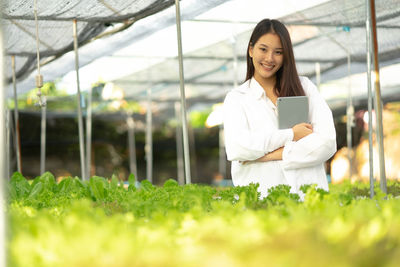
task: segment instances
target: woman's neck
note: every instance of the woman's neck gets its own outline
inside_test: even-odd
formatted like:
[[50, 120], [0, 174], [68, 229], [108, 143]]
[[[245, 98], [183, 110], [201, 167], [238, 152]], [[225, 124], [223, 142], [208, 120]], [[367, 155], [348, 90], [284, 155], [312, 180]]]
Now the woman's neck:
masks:
[[274, 91], [275, 86], [276, 82], [276, 76], [275, 76], [268, 78], [259, 77], [258, 75], [254, 75], [255, 80], [262, 86], [264, 90], [267, 94], [269, 93], [273, 93]]

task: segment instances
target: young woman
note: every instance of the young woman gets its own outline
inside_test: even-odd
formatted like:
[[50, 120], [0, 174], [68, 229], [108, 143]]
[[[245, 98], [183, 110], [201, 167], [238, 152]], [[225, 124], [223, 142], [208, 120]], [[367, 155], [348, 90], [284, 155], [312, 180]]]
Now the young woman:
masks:
[[[318, 187], [328, 191], [328, 186], [324, 164], [336, 151], [336, 135], [331, 110], [318, 92], [315, 85], [306, 77], [299, 77], [296, 68], [291, 40], [285, 25], [276, 20], [265, 19], [257, 24], [250, 38], [247, 51], [247, 73], [245, 82], [240, 86], [230, 91], [227, 95], [224, 102], [224, 126], [227, 157], [232, 163], [232, 179], [235, 186], [253, 183], [259, 183], [259, 189], [262, 198], [267, 196], [269, 188], [281, 184], [291, 185], [291, 193], [300, 193], [300, 186], [304, 184], [317, 184]], [[308, 95], [309, 105], [309, 123], [300, 123], [289, 129], [278, 129], [276, 101], [278, 97]]]

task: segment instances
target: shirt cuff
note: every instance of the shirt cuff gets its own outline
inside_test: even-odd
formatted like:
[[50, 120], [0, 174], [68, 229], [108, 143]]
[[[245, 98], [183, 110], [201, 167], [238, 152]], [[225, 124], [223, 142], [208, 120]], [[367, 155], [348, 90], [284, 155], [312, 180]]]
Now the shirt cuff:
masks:
[[293, 141], [294, 135], [293, 129], [292, 128], [285, 130], [288, 131], [288, 141], [287, 139], [286, 143], [289, 142]]
[[284, 142], [282, 143], [287, 144], [285, 143], [289, 142], [293, 141], [294, 135], [294, 133], [292, 129], [290, 128], [288, 129], [280, 130], [281, 134], [282, 135], [284, 139], [283, 138]]
[[269, 142], [264, 145], [264, 149], [265, 153], [268, 153], [274, 151], [274, 150], [279, 148], [285, 146], [285, 144], [292, 141], [293, 139], [294, 134], [292, 129], [282, 129], [284, 130], [279, 130], [274, 133], [270, 139]]

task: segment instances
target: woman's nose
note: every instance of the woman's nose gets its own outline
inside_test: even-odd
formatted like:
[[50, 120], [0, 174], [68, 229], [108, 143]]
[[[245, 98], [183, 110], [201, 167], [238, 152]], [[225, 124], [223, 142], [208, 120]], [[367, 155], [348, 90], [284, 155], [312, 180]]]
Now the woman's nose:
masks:
[[273, 58], [273, 52], [269, 51], [265, 54], [265, 60], [271, 61]]

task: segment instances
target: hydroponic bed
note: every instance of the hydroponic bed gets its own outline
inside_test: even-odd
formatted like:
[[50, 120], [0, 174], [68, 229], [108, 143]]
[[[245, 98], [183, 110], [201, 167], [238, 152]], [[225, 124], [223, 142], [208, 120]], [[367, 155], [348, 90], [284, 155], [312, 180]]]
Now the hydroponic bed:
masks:
[[15, 173], [8, 185], [9, 196], [7, 201], [8, 229], [7, 243], [9, 266], [205, 266], [397, 266], [400, 258], [400, 201], [398, 197], [400, 190], [400, 182], [388, 183], [389, 194], [387, 198], [377, 189], [375, 199], [368, 198], [368, 184], [352, 184], [331, 185], [330, 194], [310, 186], [304, 188], [305, 200], [300, 203], [297, 195], [290, 194], [287, 186], [274, 187], [266, 199], [260, 200], [257, 193], [257, 184], [245, 187], [219, 188], [193, 184], [180, 186], [173, 180], [169, 180], [161, 187], [152, 186], [148, 181], [142, 181], [139, 189], [134, 186], [134, 177], [130, 177], [130, 185], [127, 189], [114, 177], [109, 180], [99, 177], [92, 177], [87, 183], [76, 178], [68, 178], [56, 183], [52, 174], [46, 173], [29, 183], [20, 173]]

